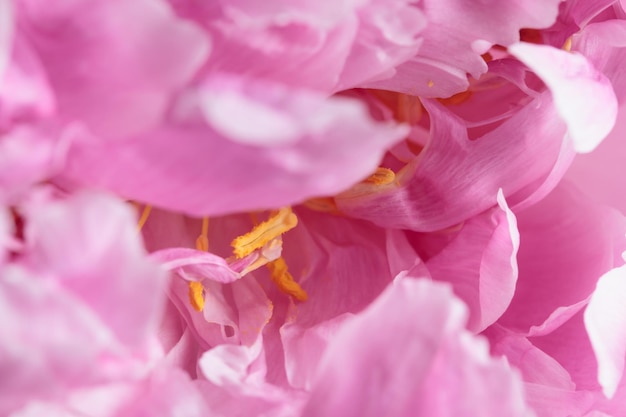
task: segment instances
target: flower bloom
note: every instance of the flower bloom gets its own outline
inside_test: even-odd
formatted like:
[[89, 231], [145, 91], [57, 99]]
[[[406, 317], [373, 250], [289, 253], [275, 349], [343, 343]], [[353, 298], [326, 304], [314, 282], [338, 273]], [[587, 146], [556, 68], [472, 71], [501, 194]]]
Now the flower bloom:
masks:
[[625, 356], [626, 206], [620, 192], [624, 93], [625, 13], [619, 2], [583, 0], [477, 1], [470, 0], [256, 1], [126, 0], [0, 0], [0, 314], [0, 414], [11, 416], [299, 416], [621, 416], [626, 410]]

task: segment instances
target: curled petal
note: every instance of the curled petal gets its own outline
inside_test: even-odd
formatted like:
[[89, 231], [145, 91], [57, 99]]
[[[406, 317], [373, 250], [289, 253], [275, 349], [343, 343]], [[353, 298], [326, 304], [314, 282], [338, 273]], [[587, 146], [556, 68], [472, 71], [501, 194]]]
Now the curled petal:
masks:
[[569, 135], [573, 141], [576, 151], [582, 153], [591, 152], [608, 134], [615, 123], [617, 113], [618, 103], [610, 81], [600, 72], [582, 55], [568, 52], [548, 46], [525, 43], [518, 43], [509, 47], [509, 51], [533, 70], [546, 84], [553, 94], [555, 106], [568, 128]]

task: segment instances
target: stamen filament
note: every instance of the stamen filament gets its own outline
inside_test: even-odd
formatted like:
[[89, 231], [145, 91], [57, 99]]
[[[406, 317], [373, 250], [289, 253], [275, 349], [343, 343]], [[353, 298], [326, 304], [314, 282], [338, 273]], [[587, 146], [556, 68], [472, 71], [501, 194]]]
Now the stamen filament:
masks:
[[143, 227], [147, 221], [152, 209], [152, 205], [145, 205], [143, 210], [138, 221], [137, 228], [138, 231], [141, 231]]
[[209, 245], [208, 237], [209, 217], [203, 217], [202, 222], [201, 234], [197, 238], [195, 244], [197, 250], [202, 251], [208, 251]]
[[249, 232], [234, 239], [230, 245], [234, 248], [233, 252], [237, 258], [242, 258], [259, 249], [273, 239], [294, 228], [297, 224], [297, 218], [290, 208], [288, 207], [279, 210], [276, 214], [272, 216], [267, 220], [257, 225]]
[[288, 268], [284, 259], [281, 257], [267, 264], [268, 269], [269, 269], [272, 281], [275, 283], [279, 290], [293, 297], [297, 300], [302, 302], [308, 300], [308, 295], [304, 289], [295, 281], [292, 275], [288, 272]]

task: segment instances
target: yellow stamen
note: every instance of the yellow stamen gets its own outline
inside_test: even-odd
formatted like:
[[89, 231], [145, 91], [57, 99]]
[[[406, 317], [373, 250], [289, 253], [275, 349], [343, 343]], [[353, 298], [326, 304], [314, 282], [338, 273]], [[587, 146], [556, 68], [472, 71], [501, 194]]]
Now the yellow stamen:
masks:
[[313, 198], [308, 200], [303, 203], [304, 206], [313, 210], [323, 212], [335, 214], [341, 214], [341, 213], [337, 206], [333, 197], [322, 197], [318, 198]]
[[233, 252], [237, 258], [242, 258], [259, 249], [273, 239], [292, 229], [296, 226], [298, 221], [296, 216], [292, 212], [291, 208], [287, 207], [280, 210], [266, 221], [257, 225], [249, 232], [234, 239], [230, 245], [234, 248]]
[[199, 282], [195, 281], [189, 281], [189, 289], [188, 294], [190, 303], [195, 310], [199, 312], [203, 311], [204, 305], [204, 289], [203, 285]]
[[378, 185], [385, 185], [389, 184], [394, 181], [395, 177], [395, 173], [391, 170], [387, 168], [382, 167], [378, 167], [375, 172], [363, 181], [363, 183]]
[[429, 80], [427, 84], [428, 87], [431, 88], [434, 86], [434, 82], [433, 80]]
[[138, 231], [141, 231], [143, 227], [147, 221], [152, 209], [152, 205], [145, 205], [145, 206], [138, 221], [137, 228]]
[[267, 266], [270, 272], [272, 281], [276, 284], [279, 290], [293, 297], [299, 301], [306, 301], [308, 298], [306, 291], [302, 289], [289, 272], [285, 260], [281, 257], [267, 264]]
[[562, 45], [562, 49], [568, 52], [570, 52], [572, 47], [572, 39], [570, 36], [565, 42], [563, 46]]
[[197, 250], [204, 251], [208, 251], [209, 245], [208, 237], [209, 217], [203, 217], [202, 222], [201, 234], [197, 238], [195, 244]]

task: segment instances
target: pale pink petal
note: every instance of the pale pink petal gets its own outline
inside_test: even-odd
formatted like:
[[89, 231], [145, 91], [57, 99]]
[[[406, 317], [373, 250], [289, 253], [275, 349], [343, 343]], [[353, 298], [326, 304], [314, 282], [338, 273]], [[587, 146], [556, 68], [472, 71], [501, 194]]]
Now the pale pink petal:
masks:
[[529, 341], [538, 348], [556, 360], [570, 375], [578, 390], [596, 391], [599, 393], [601, 388], [598, 382], [598, 368], [595, 355], [583, 321], [583, 310], [576, 313], [573, 317], [551, 333], [544, 336], [530, 337]]
[[163, 1], [140, 0], [131, 2], [100, 0], [96, 1], [80, 0], [56, 2], [53, 8], [48, 1], [23, 0], [18, 9], [18, 16], [33, 47], [46, 70], [47, 77], [58, 101], [59, 116], [68, 121], [81, 120], [98, 134], [120, 136], [140, 131], [157, 123], [165, 111], [170, 95], [186, 83], [206, 58], [208, 47], [206, 36], [193, 25], [176, 17]]
[[594, 395], [586, 391], [567, 390], [559, 388], [555, 388], [539, 384], [527, 383], [524, 388], [529, 405], [533, 408], [538, 416], [543, 417], [579, 416], [583, 413], [591, 408], [594, 402]]
[[617, 112], [618, 103], [610, 81], [601, 73], [582, 55], [575, 53], [570, 53], [553, 47], [526, 43], [518, 43], [509, 47], [509, 52], [526, 64], [544, 81], [553, 94], [555, 105], [561, 117], [567, 125], [569, 135], [577, 152], [583, 153], [590, 152], [606, 137], [615, 123]]
[[519, 243], [519, 234], [517, 230], [515, 216], [508, 208], [501, 191], [498, 195], [498, 206], [465, 222], [461, 230], [451, 243], [435, 256], [426, 262], [426, 267], [434, 280], [450, 282], [456, 295], [468, 305], [470, 314], [468, 328], [477, 333], [483, 330], [497, 320], [507, 308], [514, 294], [518, 272], [516, 257]]
[[622, 214], [626, 215], [626, 193], [622, 192], [624, 175], [624, 162], [626, 158], [626, 120], [626, 106], [621, 106], [618, 115], [617, 122], [609, 136], [602, 142], [594, 152], [577, 156], [567, 173], [566, 178], [576, 184], [579, 188], [596, 201], [610, 206], [620, 210]]
[[432, 101], [423, 102], [431, 119], [431, 138], [422, 153], [397, 174], [397, 181], [374, 190], [369, 189], [362, 191], [357, 187], [336, 197], [338, 207], [348, 215], [369, 220], [383, 227], [403, 228], [418, 231], [435, 231], [453, 226], [495, 205], [498, 191], [501, 187], [511, 207], [528, 198], [540, 187], [553, 169], [561, 151], [565, 128], [556, 115], [550, 96], [546, 93], [529, 103], [498, 127], [478, 138], [470, 141], [465, 123], [444, 107]]
[[62, 154], [62, 150], [58, 145], [57, 136], [59, 132], [27, 125], [22, 125], [14, 128], [1, 138], [0, 143], [0, 202], [7, 204], [14, 204], [35, 184], [46, 179], [60, 170]]
[[[0, 0], [0, 81], [4, 73], [10, 61], [10, 47], [14, 32], [13, 6], [11, 0]], [[4, 85], [0, 82], [0, 86], [4, 87]]]
[[504, 362], [490, 358], [486, 341], [472, 336], [463, 329], [467, 314], [462, 304], [453, 297], [449, 287], [427, 281], [405, 278], [393, 284], [369, 307], [344, 325], [333, 340], [324, 356], [319, 375], [309, 401], [303, 413], [303, 417], [320, 416], [330, 417], [373, 416], [425, 416], [446, 415], [462, 417], [479, 416], [529, 416], [534, 415], [525, 404], [521, 382], [517, 374]]
[[9, 266], [3, 268], [0, 281], [0, 313], [3, 318], [0, 322], [0, 368], [4, 377], [0, 379], [0, 414], [4, 415], [33, 399], [58, 398], [70, 389], [99, 382], [117, 376], [127, 376], [135, 371], [126, 363], [116, 370], [116, 364], [122, 351], [114, 336], [102, 320], [95, 315], [90, 306], [66, 291], [51, 279], [37, 276], [19, 267]]
[[137, 388], [133, 398], [129, 399], [126, 405], [115, 413], [115, 417], [205, 417], [212, 414], [210, 409], [197, 386], [186, 373], [180, 370], [163, 367], [155, 369]]
[[[520, 239], [520, 247], [518, 255], [519, 276], [515, 293], [510, 306], [498, 323], [525, 333], [533, 326], [541, 325], [548, 321], [562, 322], [559, 316], [566, 321], [574, 313], [584, 306], [584, 302], [593, 291], [597, 280], [602, 274], [616, 266], [617, 261], [621, 263], [621, 254], [626, 248], [626, 222], [620, 214], [609, 208], [597, 205], [569, 184], [563, 183], [541, 202], [517, 214]], [[572, 311], [558, 309], [573, 306]]]
[[481, 56], [494, 44], [508, 45], [519, 41], [519, 30], [523, 28], [543, 28], [551, 25], [557, 17], [559, 0], [541, 1], [489, 1], [477, 2], [465, 0], [425, 0], [423, 8], [429, 25], [420, 35], [424, 37], [424, 41], [415, 58], [397, 68], [397, 74], [389, 79], [367, 84], [371, 87], [391, 90], [424, 97], [448, 97], [469, 87], [468, 74], [477, 79], [487, 71], [487, 65]]
[[35, 52], [28, 42], [25, 35], [18, 31], [13, 38], [13, 44], [7, 49], [11, 52], [10, 61], [4, 73], [0, 72], [0, 103], [2, 110], [0, 117], [0, 126], [8, 127], [15, 123], [21, 123], [51, 116], [55, 108], [55, 98], [46, 77], [45, 70]]
[[[310, 197], [337, 193], [367, 176], [374, 170], [388, 147], [406, 134], [405, 127], [374, 122], [360, 103], [342, 97], [328, 99], [313, 93], [288, 89], [277, 84], [256, 83], [217, 76], [202, 88], [181, 100], [174, 116], [179, 121], [166, 127], [121, 141], [104, 142], [91, 137], [75, 143], [69, 154], [67, 176], [80, 183], [107, 188], [128, 198], [195, 215], [211, 215], [278, 207], [295, 203]], [[246, 115], [235, 111], [225, 112], [226, 108], [235, 110], [245, 103]]]
[[87, 303], [124, 343], [134, 345], [145, 343], [148, 337], [156, 328], [164, 297], [163, 292], [165, 271], [148, 259], [136, 229], [135, 215], [129, 205], [107, 195], [85, 192], [76, 194], [64, 201], [32, 203], [27, 209], [26, 240], [30, 250], [27, 261], [31, 268], [56, 276], [63, 287]]
[[204, 26], [214, 39], [215, 52], [204, 68], [206, 72], [223, 71], [245, 75], [252, 78], [276, 81], [300, 88], [314, 89], [326, 93], [353, 87], [360, 83], [386, 75], [393, 67], [414, 55], [420, 45], [419, 32], [425, 27], [425, 20], [421, 11], [414, 3], [406, 0], [387, 1], [375, 0], [358, 1], [350, 0], [342, 0], [330, 2], [286, 2], [282, 1], [262, 2], [217, 2], [211, 7], [204, 7], [194, 4], [177, 4], [176, 8], [180, 14], [196, 21]]
[[568, 372], [555, 360], [529, 342], [527, 338], [506, 330], [499, 326], [495, 325], [486, 330], [483, 334], [488, 338], [491, 346], [491, 353], [494, 355], [504, 355], [509, 363], [521, 372], [524, 382], [534, 384], [543, 385], [548, 387], [566, 390], [574, 390], [575, 386]]
[[165, 249], [152, 253], [151, 257], [161, 264], [164, 268], [182, 275], [189, 279], [203, 280], [205, 278], [222, 283], [230, 283], [240, 278], [240, 275], [232, 269], [224, 259], [209, 252], [204, 252], [188, 248], [172, 248], [170, 249]]
[[603, 389], [604, 394], [610, 398], [615, 394], [618, 385], [623, 376], [626, 354], [626, 308], [626, 267], [621, 266], [608, 272], [600, 278], [592, 295], [588, 306], [584, 314], [584, 321], [598, 364], [598, 380]]
[[622, 71], [623, 63], [626, 58], [626, 22], [622, 20], [610, 20], [604, 22], [594, 23], [587, 26], [580, 34], [573, 37], [572, 49], [581, 53], [586, 56], [589, 61], [610, 80], [619, 101], [623, 102], [626, 95], [626, 77]]

